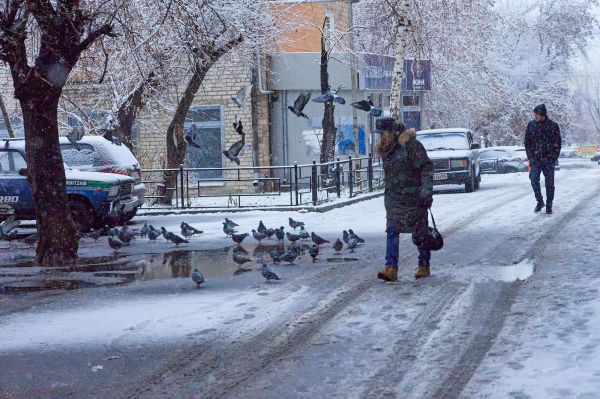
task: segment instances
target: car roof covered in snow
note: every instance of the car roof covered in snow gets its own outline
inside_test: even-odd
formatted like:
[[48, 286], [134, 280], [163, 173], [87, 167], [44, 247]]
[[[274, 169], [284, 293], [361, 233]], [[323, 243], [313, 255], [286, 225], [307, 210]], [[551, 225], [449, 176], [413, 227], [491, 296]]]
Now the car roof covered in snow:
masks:
[[488, 151], [493, 150], [501, 150], [514, 152], [515, 151], [524, 150], [524, 147], [520, 146], [495, 146], [491, 147], [485, 147], [480, 149], [480, 152]]
[[467, 133], [471, 131], [469, 129], [461, 128], [444, 128], [442, 129], [436, 129], [422, 130], [417, 132], [417, 134], [428, 134], [447, 133]]
[[[102, 153], [103, 156], [109, 156], [112, 161], [107, 163], [113, 163], [119, 165], [134, 165], [139, 166], [139, 163], [135, 157], [125, 145], [117, 145], [101, 136], [84, 136], [79, 142], [79, 143], [91, 145]], [[59, 141], [61, 145], [70, 143], [66, 137], [60, 137]]]

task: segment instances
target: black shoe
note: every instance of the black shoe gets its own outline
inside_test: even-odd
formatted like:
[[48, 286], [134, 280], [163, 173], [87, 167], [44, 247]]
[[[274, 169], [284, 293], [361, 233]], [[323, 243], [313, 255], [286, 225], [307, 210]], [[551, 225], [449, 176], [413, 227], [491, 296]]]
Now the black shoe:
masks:
[[546, 214], [551, 214], [553, 213], [552, 208], [551, 206], [546, 206]]
[[534, 210], [535, 213], [536, 211], [536, 213], [541, 211], [541, 209], [545, 206], [544, 202], [538, 202]]

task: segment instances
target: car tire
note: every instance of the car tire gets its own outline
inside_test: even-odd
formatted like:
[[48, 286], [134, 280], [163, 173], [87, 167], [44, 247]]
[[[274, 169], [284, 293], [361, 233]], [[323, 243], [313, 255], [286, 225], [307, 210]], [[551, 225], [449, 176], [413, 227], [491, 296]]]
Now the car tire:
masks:
[[465, 192], [470, 193], [474, 191], [475, 191], [475, 181], [474, 172], [471, 172], [469, 176], [469, 180], [466, 184], [465, 182]]
[[69, 206], [73, 220], [78, 231], [85, 233], [89, 232], [95, 223], [95, 218], [92, 207], [86, 201], [82, 200], [74, 199], [69, 201]]
[[129, 221], [135, 217], [137, 213], [137, 209], [139, 208], [135, 208], [133, 211], [124, 213], [124, 214], [119, 217], [119, 224], [123, 224]]

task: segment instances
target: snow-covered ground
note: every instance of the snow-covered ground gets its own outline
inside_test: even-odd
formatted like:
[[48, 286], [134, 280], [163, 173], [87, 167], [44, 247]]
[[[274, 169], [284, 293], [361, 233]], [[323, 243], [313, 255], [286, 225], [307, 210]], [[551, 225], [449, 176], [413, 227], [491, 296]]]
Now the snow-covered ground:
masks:
[[[136, 228], [145, 222], [177, 232], [182, 219], [206, 232], [176, 252], [228, 249], [232, 243], [223, 233], [221, 222], [226, 215], [241, 225], [238, 232], [249, 232], [261, 220], [268, 226], [286, 226], [290, 216], [331, 241], [341, 236], [341, 229], [352, 228], [368, 242], [353, 254], [344, 249], [343, 257], [357, 260], [331, 264], [326, 258], [336, 258], [330, 247], [323, 247], [320, 260], [313, 265], [305, 255], [292, 266], [282, 265], [272, 267], [282, 278], [281, 282], [266, 284], [256, 269], [260, 258], [249, 264], [255, 270], [235, 277], [210, 277], [202, 289], [196, 289], [189, 278], [139, 279], [125, 286], [84, 289], [45, 299], [19, 307], [17, 303], [28, 296], [0, 295], [0, 362], [29, 367], [32, 361], [50, 370], [58, 353], [71, 353], [72, 363], [93, 372], [96, 379], [110, 372], [140, 374], [143, 366], [132, 360], [125, 370], [89, 354], [109, 348], [129, 353], [174, 344], [180, 351], [192, 345], [222, 353], [235, 349], [236, 356], [244, 358], [243, 342], [276, 353], [272, 368], [261, 376], [248, 375], [254, 382], [237, 388], [230, 397], [282, 397], [282, 386], [276, 387], [271, 380], [286, 380], [297, 397], [339, 396], [344, 391], [344, 397], [386, 396], [387, 390], [403, 397], [436, 397], [438, 383], [451, 376], [463, 354], [485, 346], [468, 346], [470, 334], [495, 335], [490, 349], [479, 354], [462, 393], [463, 397], [591, 397], [599, 391], [600, 306], [597, 238], [600, 234], [599, 197], [588, 198], [600, 185], [600, 168], [587, 162], [564, 162], [556, 177], [555, 215], [533, 214], [534, 201], [527, 174], [484, 175], [480, 191], [467, 194], [452, 186], [437, 188], [433, 208], [439, 228], [446, 237], [446, 248], [433, 255], [433, 278], [414, 284], [409, 276], [416, 261], [409, 236], [401, 240], [402, 263], [400, 284], [378, 284], [373, 275], [383, 262], [385, 213], [381, 197], [324, 213], [257, 211], [234, 213], [136, 217]], [[174, 246], [162, 240], [152, 243], [137, 239], [123, 254], [144, 263], [144, 254], [174, 251]], [[103, 238], [101, 242], [84, 241], [80, 251], [82, 258], [113, 255]], [[1, 255], [6, 259], [33, 255], [30, 249], [16, 248]], [[391, 373], [397, 385], [376, 386], [382, 377], [380, 367]], [[485, 318], [498, 305], [498, 314], [509, 313], [497, 320]], [[206, 379], [207, 386], [219, 381], [219, 371]], [[320, 370], [326, 369], [327, 384], [318, 384]], [[18, 376], [0, 377], [0, 382], [15, 384]], [[230, 260], [210, 267], [233, 268]], [[236, 370], [240, 375], [256, 366], [245, 365]], [[514, 298], [507, 303], [503, 295], [514, 292]], [[253, 240], [250, 236], [244, 246], [249, 250]], [[232, 382], [238, 377], [227, 374]]]

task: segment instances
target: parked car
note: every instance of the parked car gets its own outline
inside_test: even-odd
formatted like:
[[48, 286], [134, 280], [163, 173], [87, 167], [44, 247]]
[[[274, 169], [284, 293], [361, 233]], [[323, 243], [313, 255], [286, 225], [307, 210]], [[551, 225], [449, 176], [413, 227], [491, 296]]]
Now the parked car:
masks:
[[470, 130], [461, 128], [453, 128], [449, 129], [440, 129], [426, 130], [417, 132], [417, 138], [424, 146], [428, 154], [434, 165], [434, 185], [449, 184], [465, 184], [465, 192], [472, 192], [478, 189], [481, 181], [480, 160], [478, 150], [480, 146], [474, 142], [473, 134]]
[[577, 156], [576, 149], [577, 148], [566, 146], [568, 147], [562, 147], [560, 153], [559, 157], [564, 158], [573, 158]]
[[[124, 215], [133, 211], [138, 201], [132, 194], [135, 182], [134, 178], [121, 174], [89, 172], [66, 168], [65, 171], [70, 210], [78, 230], [85, 232], [89, 231], [92, 227], [98, 227], [110, 224]], [[35, 219], [35, 209], [31, 186], [27, 178], [27, 167], [25, 155], [25, 140], [6, 140], [0, 151], [0, 221], [14, 214], [17, 219]], [[116, 217], [112, 217], [112, 211], [116, 212]]]
[[[524, 147], [523, 148], [519, 148], [514, 152], [518, 154], [519, 154], [520, 157], [524, 157], [527, 158], [526, 151]], [[560, 170], [560, 166], [559, 159], [557, 159], [555, 165], [555, 171], [556, 171]], [[528, 170], [530, 170], [529, 163], [528, 165]]]
[[528, 160], [523, 148], [515, 146], [500, 146], [498, 147], [490, 147], [484, 148], [479, 151], [482, 173], [497, 173], [502, 174], [506, 173], [527, 172], [529, 165]]
[[134, 217], [139, 207], [144, 203], [145, 197], [145, 186], [141, 181], [141, 171], [139, 162], [127, 147], [123, 145], [118, 145], [100, 136], [84, 136], [82, 140], [78, 142], [80, 149], [79, 151], [70, 143], [66, 137], [60, 137], [60, 143], [63, 160], [68, 166], [74, 168], [84, 171], [88, 171], [126, 175], [134, 178], [135, 184], [132, 195], [137, 199], [134, 209], [122, 216], [120, 221], [123, 222], [130, 220]]

